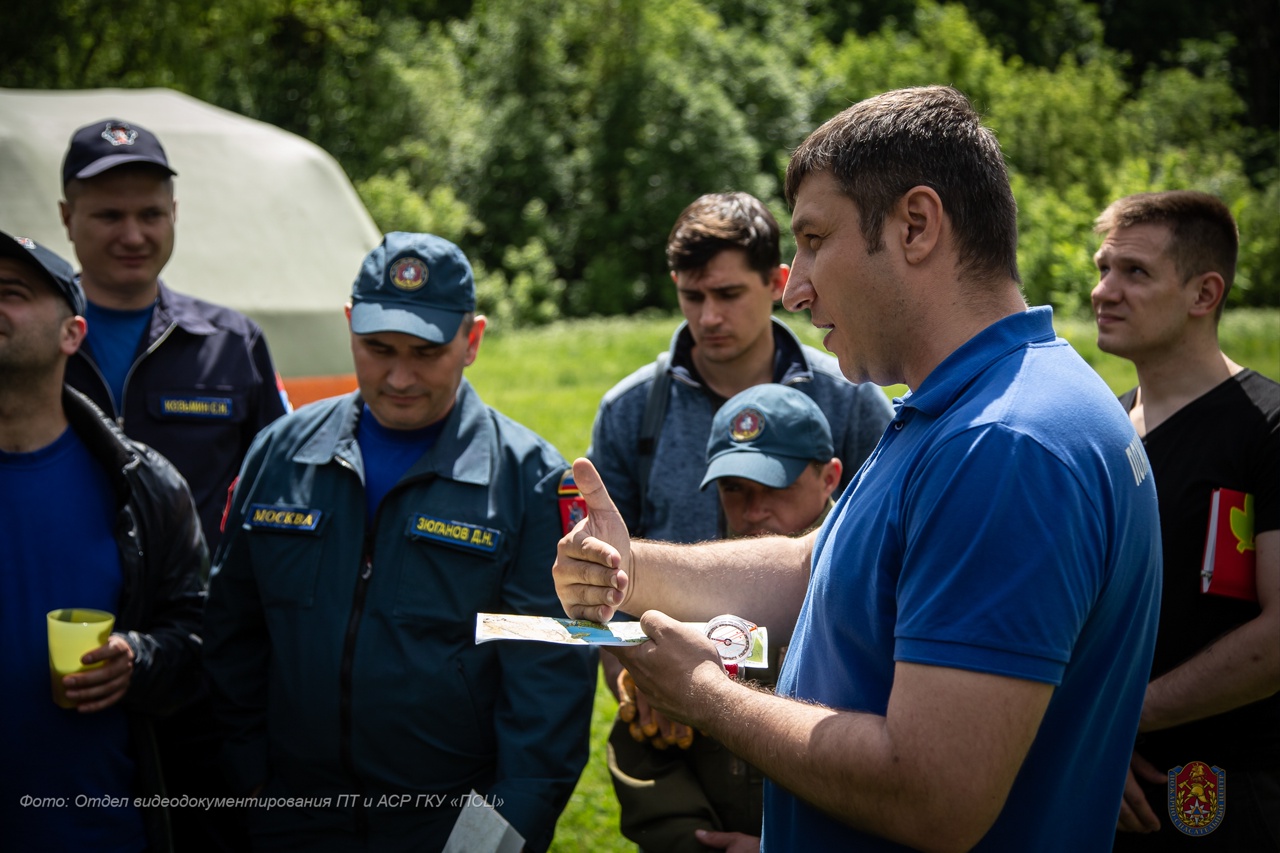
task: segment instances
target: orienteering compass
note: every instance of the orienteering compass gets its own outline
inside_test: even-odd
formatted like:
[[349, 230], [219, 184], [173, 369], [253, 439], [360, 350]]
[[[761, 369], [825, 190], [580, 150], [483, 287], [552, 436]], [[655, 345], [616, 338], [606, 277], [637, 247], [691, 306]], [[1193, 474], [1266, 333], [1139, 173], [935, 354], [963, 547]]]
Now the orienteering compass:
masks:
[[736, 675], [739, 663], [749, 658], [752, 647], [752, 632], [756, 627], [751, 623], [733, 615], [722, 615], [708, 622], [706, 626], [706, 634], [716, 645], [723, 664], [731, 677]]

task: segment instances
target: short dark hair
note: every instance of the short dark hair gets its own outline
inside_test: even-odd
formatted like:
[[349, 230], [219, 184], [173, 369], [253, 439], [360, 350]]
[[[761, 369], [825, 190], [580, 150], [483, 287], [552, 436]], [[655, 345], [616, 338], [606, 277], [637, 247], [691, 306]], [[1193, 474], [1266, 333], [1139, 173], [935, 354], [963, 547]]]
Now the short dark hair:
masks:
[[914, 186], [926, 186], [937, 192], [954, 231], [961, 274], [976, 279], [1006, 276], [1020, 282], [1017, 266], [1017, 210], [1001, 150], [993, 132], [984, 126], [967, 98], [952, 87], [934, 86], [891, 91], [852, 105], [814, 131], [795, 151], [786, 170], [785, 191], [788, 204], [793, 207], [803, 179], [813, 173], [828, 172], [858, 209], [862, 234], [872, 253], [883, 248], [883, 223], [895, 203]]
[[1135, 194], [1113, 201], [1095, 220], [1095, 232], [1104, 235], [1116, 229], [1151, 223], [1166, 225], [1170, 230], [1169, 253], [1179, 274], [1186, 281], [1197, 275], [1212, 271], [1222, 276], [1225, 286], [1216, 314], [1220, 317], [1235, 276], [1239, 242], [1237, 225], [1228, 208], [1221, 200], [1207, 193], [1187, 190]]
[[676, 221], [668, 238], [666, 254], [669, 268], [672, 272], [703, 270], [717, 254], [727, 250], [741, 250], [745, 255], [749, 268], [761, 274], [767, 282], [772, 273], [781, 263], [779, 227], [775, 218], [761, 201], [746, 192], [722, 192], [702, 195], [684, 209]]

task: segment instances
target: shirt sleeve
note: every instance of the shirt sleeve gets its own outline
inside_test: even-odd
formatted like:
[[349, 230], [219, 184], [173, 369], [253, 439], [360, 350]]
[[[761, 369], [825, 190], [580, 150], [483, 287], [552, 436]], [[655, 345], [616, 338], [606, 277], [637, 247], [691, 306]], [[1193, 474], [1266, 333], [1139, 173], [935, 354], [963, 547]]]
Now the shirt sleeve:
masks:
[[1058, 684], [1105, 578], [1105, 536], [1099, 511], [1069, 467], [1032, 438], [994, 424], [954, 436], [928, 458], [906, 501], [904, 567], [899, 581], [895, 660], [966, 669]]

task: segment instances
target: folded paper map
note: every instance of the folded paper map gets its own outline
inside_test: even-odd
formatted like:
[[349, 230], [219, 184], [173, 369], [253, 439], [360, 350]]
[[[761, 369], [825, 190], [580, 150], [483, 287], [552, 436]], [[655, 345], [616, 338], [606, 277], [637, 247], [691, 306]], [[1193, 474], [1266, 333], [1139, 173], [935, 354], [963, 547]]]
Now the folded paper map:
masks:
[[[647, 641], [639, 621], [604, 623], [564, 618], [505, 614], [477, 613], [475, 640], [477, 644], [497, 640], [528, 640], [570, 645], [621, 646], [638, 644]], [[752, 647], [749, 657], [740, 664], [747, 667], [759, 668], [768, 666], [767, 639], [767, 628], [756, 627], [751, 631]], [[684, 623], [705, 634], [706, 623]]]

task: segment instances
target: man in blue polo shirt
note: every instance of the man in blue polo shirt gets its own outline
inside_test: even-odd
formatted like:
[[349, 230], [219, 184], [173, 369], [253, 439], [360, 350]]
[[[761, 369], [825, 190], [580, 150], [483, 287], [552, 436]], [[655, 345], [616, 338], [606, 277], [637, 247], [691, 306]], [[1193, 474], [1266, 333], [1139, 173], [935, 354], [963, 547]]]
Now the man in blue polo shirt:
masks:
[[[574, 469], [591, 514], [562, 544], [555, 571], [561, 602], [573, 617], [608, 618], [616, 608], [641, 615], [650, 642], [618, 654], [656, 706], [717, 738], [766, 773], [764, 850], [1101, 850], [1110, 846], [1153, 649], [1159, 593], [1159, 528], [1154, 486], [1140, 440], [1103, 382], [1052, 329], [1050, 310], [1025, 306], [1016, 268], [1016, 209], [999, 146], [961, 93], [943, 86], [888, 92], [854, 105], [811, 134], [790, 160], [786, 187], [798, 249], [783, 301], [790, 310], [808, 310], [848, 379], [909, 386], [886, 433], [816, 535], [683, 546], [631, 541], [593, 467], [583, 459]], [[770, 641], [790, 643], [776, 695], [755, 692], [726, 677], [711, 642], [678, 622], [703, 620], [728, 612], [771, 627]]]

